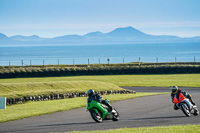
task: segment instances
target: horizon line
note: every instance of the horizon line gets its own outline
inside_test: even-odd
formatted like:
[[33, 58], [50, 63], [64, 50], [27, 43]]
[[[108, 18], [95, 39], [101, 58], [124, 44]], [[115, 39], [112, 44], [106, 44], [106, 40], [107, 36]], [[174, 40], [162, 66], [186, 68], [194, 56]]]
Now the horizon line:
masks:
[[8, 36], [5, 34], [1, 32], [0, 33], [5, 35], [10, 38], [10, 37], [17, 36], [22, 36], [26, 37], [37, 36], [41, 38], [53, 38], [66, 36], [75, 35], [80, 36], [84, 36], [90, 33], [100, 32], [101, 33], [106, 34], [111, 32], [117, 29], [121, 29], [119, 28], [123, 29], [128, 28], [132, 28], [145, 34], [159, 36], [174, 36], [182, 38], [189, 38], [196, 37], [200, 37], [200, 35], [192, 36], [188, 37], [190, 36], [185, 37], [187, 36], [170, 35], [162, 34], [152, 34], [146, 33], [133, 27], [134, 26], [128, 26], [124, 27], [121, 27], [115, 28], [112, 30], [108, 32], [102, 32], [99, 30], [89, 32], [82, 34], [75, 34], [77, 33], [73, 34], [65, 34], [56, 36], [46, 37], [41, 36], [36, 34], [27, 35], [19, 34]]

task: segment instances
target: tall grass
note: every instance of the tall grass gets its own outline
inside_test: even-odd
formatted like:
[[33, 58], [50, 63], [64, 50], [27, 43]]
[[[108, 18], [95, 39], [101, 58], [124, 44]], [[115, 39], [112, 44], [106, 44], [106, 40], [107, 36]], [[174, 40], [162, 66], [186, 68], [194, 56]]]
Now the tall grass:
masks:
[[21, 83], [40, 82], [46, 82], [65, 81], [94, 81], [107, 82], [112, 83], [118, 86], [150, 86], [165, 87], [169, 87], [173, 85], [175, 85], [185, 87], [200, 87], [200, 74], [167, 74], [153, 75], [149, 75], [145, 74], [147, 75], [109, 75], [89, 76], [75, 76], [59, 77], [55, 77], [35, 78], [24, 78], [4, 79], [0, 79], [0, 84], [3, 83]]
[[48, 95], [53, 93], [60, 94], [75, 92], [87, 92], [88, 89], [92, 89], [100, 91], [111, 90], [122, 90], [122, 88], [118, 87], [118, 86], [111, 83], [102, 82], [96, 81], [69, 81], [65, 80], [67, 81], [62, 81], [44, 82], [35, 82], [17, 83], [0, 83], [0, 97], [14, 98], [18, 97], [17, 98], [25, 96], [31, 96], [44, 95]]

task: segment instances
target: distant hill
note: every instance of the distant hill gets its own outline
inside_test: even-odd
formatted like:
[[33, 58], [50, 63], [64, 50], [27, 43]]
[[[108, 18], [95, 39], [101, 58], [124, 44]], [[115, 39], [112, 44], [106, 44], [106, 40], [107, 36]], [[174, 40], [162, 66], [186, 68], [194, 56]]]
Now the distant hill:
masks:
[[132, 27], [127, 27], [125, 28], [118, 28], [108, 33], [106, 33], [106, 36], [115, 37], [146, 37], [151, 35], [149, 35], [144, 33]]
[[14, 44], [19, 43], [19, 42], [11, 39], [5, 35], [4, 34], [0, 33], [0, 45], [3, 44]]
[[0, 34], [0, 40], [7, 39], [9, 38], [5, 35], [1, 33]]
[[16, 35], [17, 36], [13, 36], [9, 38], [13, 40], [24, 41], [38, 41], [43, 40], [45, 39], [38, 37], [40, 36], [34, 35], [30, 36], [26, 36]]
[[10, 37], [8, 37], [0, 32], [0, 45], [10, 44], [14, 45], [23, 44], [27, 45], [30, 44], [52, 44], [56, 45], [61, 44], [71, 45], [76, 44], [125, 44], [146, 43], [183, 43], [196, 42], [200, 42], [200, 36], [197, 37], [183, 38], [175, 36], [163, 35], [153, 35], [147, 34], [132, 27], [127, 27], [123, 28], [116, 28], [116, 29], [112, 31], [107, 33], [103, 33], [98, 31], [89, 33], [82, 36], [78, 35], [67, 35], [51, 38], [42, 38], [36, 35], [30, 36], [24, 36], [18, 35]]

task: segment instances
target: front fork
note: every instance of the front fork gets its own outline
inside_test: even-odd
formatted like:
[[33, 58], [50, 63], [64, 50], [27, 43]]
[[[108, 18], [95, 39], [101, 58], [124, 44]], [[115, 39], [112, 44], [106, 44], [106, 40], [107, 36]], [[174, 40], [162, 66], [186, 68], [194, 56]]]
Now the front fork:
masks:
[[189, 100], [187, 99], [184, 100], [185, 104], [183, 103], [176, 104], [176, 105], [180, 110], [181, 108], [180, 104], [181, 105], [182, 104], [186, 107], [184, 108], [189, 108], [189, 111], [191, 111], [193, 107], [193, 106]]

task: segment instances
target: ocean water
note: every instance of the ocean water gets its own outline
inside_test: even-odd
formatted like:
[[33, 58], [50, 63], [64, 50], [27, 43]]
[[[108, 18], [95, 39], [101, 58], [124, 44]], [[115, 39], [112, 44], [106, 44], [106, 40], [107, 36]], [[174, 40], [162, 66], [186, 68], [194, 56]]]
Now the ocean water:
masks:
[[17, 65], [17, 66], [26, 65], [46, 65], [67, 64], [91, 64], [108, 63], [108, 57], [109, 59], [109, 63], [119, 63], [138, 62], [139, 60], [142, 62], [196, 62], [200, 62], [200, 43], [180, 43], [176, 44], [124, 44], [101, 45], [67, 46], [30, 46], [10, 47], [0, 46], [0, 66]]

